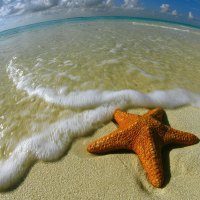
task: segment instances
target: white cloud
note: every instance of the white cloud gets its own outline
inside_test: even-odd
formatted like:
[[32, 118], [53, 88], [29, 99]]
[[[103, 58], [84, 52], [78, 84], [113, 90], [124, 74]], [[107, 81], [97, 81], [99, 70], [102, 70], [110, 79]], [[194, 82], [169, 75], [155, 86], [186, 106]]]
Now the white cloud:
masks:
[[173, 10], [172, 13], [173, 16], [177, 16], [178, 14], [177, 10]]
[[28, 11], [33, 11], [33, 12], [47, 9], [54, 6], [58, 5], [59, 1], [60, 0], [42, 0], [44, 1], [38, 0], [30, 0], [28, 1], [26, 0], [24, 3], [27, 10]]
[[122, 6], [125, 8], [131, 9], [132, 8], [136, 8], [138, 5], [138, 0], [124, 0], [124, 4]]
[[10, 13], [10, 9], [9, 9], [6, 7], [2, 6], [0, 9], [0, 16], [4, 17], [5, 16], [9, 14]]
[[168, 4], [162, 4], [160, 7], [160, 11], [164, 13], [168, 12], [170, 9], [170, 5]]
[[79, 8], [83, 9], [88, 8], [92, 8], [96, 9], [101, 8], [108, 8], [115, 7], [115, 0], [0, 0], [0, 17], [6, 16], [9, 15], [27, 13], [36, 12], [46, 10], [53, 7], [63, 8], [67, 9], [74, 8]]
[[117, 1], [115, 0], [0, 0], [0, 17], [11, 15], [16, 15], [26, 13], [33, 13], [46, 10], [47, 11], [51, 12], [51, 10], [62, 9], [66, 9], [66, 12], [70, 11], [69, 10], [78, 8], [81, 10], [89, 10], [94, 12], [99, 11], [108, 11], [106, 12], [112, 11], [112, 9], [118, 8], [124, 9], [122, 8], [129, 9], [142, 8], [138, 6], [138, 4], [139, 0], [124, 0], [124, 3], [120, 6], [117, 7], [115, 3]]
[[59, 4], [62, 6], [64, 6], [70, 8], [85, 7], [90, 7], [97, 6], [102, 3], [102, 0], [61, 0]]
[[105, 2], [105, 6], [106, 5], [110, 7], [114, 6], [115, 5], [114, 0], [106, 0]]
[[0, 8], [0, 17], [3, 16], [9, 15], [11, 14], [15, 14], [19, 13], [19, 14], [23, 12], [24, 10], [24, 4], [19, 1], [21, 0], [15, 0], [17, 1], [11, 0], [5, 0], [2, 2], [2, 6]]
[[114, 7], [115, 3], [114, 4], [115, 0], [60, 0], [59, 5], [61, 6], [65, 6], [67, 8], [95, 8], [102, 7], [100, 8], [105, 7]]
[[191, 11], [188, 13], [188, 18], [190, 19], [194, 19], [194, 17]]

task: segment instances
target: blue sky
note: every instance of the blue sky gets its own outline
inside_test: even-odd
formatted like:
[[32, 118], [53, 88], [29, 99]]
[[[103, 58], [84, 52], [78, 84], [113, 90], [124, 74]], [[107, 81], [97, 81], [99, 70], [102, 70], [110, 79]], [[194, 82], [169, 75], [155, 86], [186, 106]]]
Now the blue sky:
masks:
[[106, 15], [124, 15], [157, 18], [171, 20], [193, 24], [196, 24], [200, 26], [200, 0], [0, 0], [0, 30], [6, 29], [12, 27], [40, 21], [44, 21], [53, 19], [62, 18], [83, 16]]
[[[200, 0], [141, 0], [137, 2], [139, 3], [146, 9], [155, 10], [159, 11], [160, 10], [160, 6], [164, 4], [168, 4], [169, 6], [169, 12], [171, 9], [171, 13], [173, 10], [177, 10], [177, 14], [178, 13], [181, 15], [186, 15], [190, 12], [192, 12], [193, 16], [195, 16], [198, 18], [200, 18]], [[122, 0], [116, 0], [116, 2], [118, 5], [122, 5], [124, 1]]]

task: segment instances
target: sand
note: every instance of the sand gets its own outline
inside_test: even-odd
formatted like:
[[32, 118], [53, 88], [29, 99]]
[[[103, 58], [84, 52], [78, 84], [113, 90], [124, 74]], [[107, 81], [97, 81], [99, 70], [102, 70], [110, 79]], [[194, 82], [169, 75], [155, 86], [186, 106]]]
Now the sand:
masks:
[[[122, 152], [124, 153], [109, 154], [101, 156], [90, 155], [86, 150], [86, 145], [93, 140], [110, 132], [116, 128], [112, 121], [97, 131], [92, 135], [87, 137], [76, 139], [73, 143], [70, 149], [62, 159], [58, 161], [50, 163], [39, 162], [35, 164], [29, 172], [26, 178], [14, 189], [10, 191], [0, 193], [0, 200], [10, 199], [23, 200], [46, 199], [50, 200], [71, 199], [116, 199], [176, 199], [200, 199], [200, 143], [198, 144], [181, 148], [165, 148], [163, 156], [164, 160], [165, 180], [165, 184], [163, 188], [155, 188], [147, 181], [145, 173], [136, 154]], [[171, 126], [177, 129], [193, 133], [200, 138], [200, 109], [192, 107], [184, 107], [171, 110], [166, 110]], [[140, 114], [144, 113], [146, 109], [133, 109], [129, 111]]]

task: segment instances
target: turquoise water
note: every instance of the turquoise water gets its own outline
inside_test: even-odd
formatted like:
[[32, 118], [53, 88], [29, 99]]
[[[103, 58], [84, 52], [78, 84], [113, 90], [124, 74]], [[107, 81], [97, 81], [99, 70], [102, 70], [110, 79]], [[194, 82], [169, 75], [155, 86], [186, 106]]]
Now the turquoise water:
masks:
[[66, 23], [76, 23], [85, 22], [89, 21], [89, 22], [93, 21], [104, 20], [117, 20], [134, 21], [138, 21], [155, 22], [166, 23], [171, 24], [184, 26], [194, 28], [200, 29], [200, 27], [184, 23], [170, 21], [157, 19], [149, 18], [134, 17], [122, 16], [99, 16], [97, 17], [82, 17], [70, 18], [54, 20], [50, 21], [46, 21], [38, 23], [26, 25], [3, 31], [0, 32], [0, 37], [5, 36], [7, 36], [22, 32], [26, 31], [30, 31], [34, 29], [39, 28], [55, 25], [59, 25]]
[[150, 19], [119, 17], [95, 17], [91, 18], [81, 18], [58, 20], [29, 25], [6, 31], [0, 33], [0, 97], [0, 190], [8, 188], [17, 181], [36, 160], [52, 161], [60, 157], [66, 150], [74, 138], [83, 136], [97, 129], [112, 119], [112, 114], [116, 108], [152, 107], [161, 106], [165, 108], [173, 108], [184, 105], [200, 106], [200, 83], [199, 79], [200, 75], [200, 29], [175, 23], [166, 23]]

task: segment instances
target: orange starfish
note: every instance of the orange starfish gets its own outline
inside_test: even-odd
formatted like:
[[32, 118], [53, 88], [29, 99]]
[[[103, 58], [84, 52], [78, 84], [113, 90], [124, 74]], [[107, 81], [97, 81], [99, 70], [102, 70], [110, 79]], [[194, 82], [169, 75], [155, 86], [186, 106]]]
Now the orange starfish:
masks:
[[118, 109], [115, 111], [114, 116], [115, 121], [119, 124], [119, 128], [113, 132], [108, 135], [101, 138], [88, 145], [87, 149], [90, 153], [99, 154], [106, 153], [114, 150], [123, 149], [133, 150], [138, 156], [146, 173], [149, 180], [154, 187], [162, 187], [164, 176], [162, 163], [161, 152], [164, 145], [171, 144], [191, 145], [196, 143], [200, 140], [196, 136], [190, 133], [185, 132], [173, 129], [169, 125], [167, 120], [167, 116], [164, 110], [160, 108], [156, 108], [149, 111], [142, 116], [128, 113], [122, 111]]

